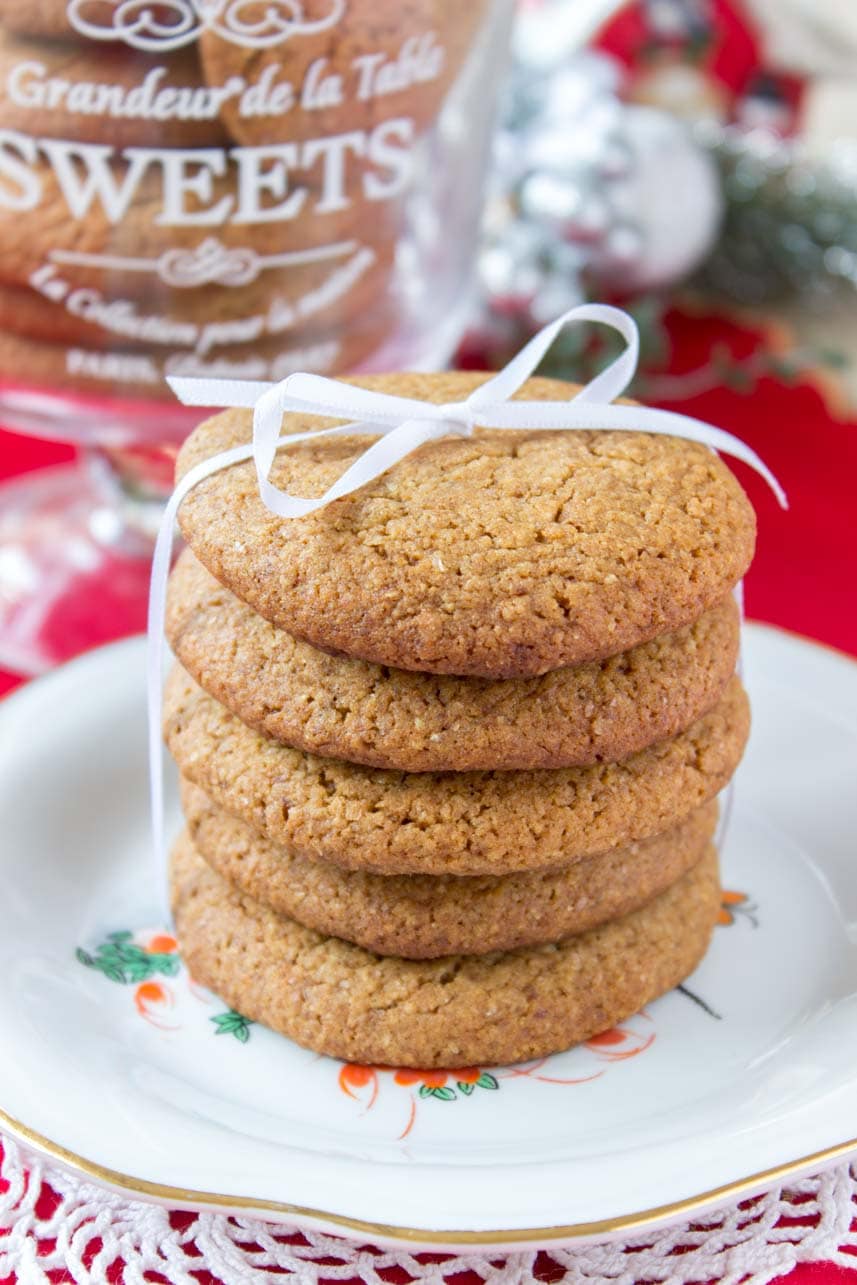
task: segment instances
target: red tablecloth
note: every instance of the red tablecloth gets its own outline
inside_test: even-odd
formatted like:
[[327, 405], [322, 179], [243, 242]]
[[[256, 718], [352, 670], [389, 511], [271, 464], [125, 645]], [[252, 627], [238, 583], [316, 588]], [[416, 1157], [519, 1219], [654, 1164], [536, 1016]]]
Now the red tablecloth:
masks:
[[[735, 467], [755, 503], [759, 518], [758, 553], [746, 585], [748, 614], [818, 639], [829, 645], [857, 655], [857, 561], [854, 550], [854, 486], [857, 479], [857, 413], [845, 414], [825, 383], [809, 377], [794, 385], [762, 376], [748, 395], [721, 386], [692, 398], [673, 400], [672, 406], [710, 420], [746, 439], [765, 459], [788, 490], [791, 508], [785, 515], [758, 479], [739, 465]], [[674, 314], [669, 323], [672, 342], [669, 378], [705, 368], [716, 346], [720, 364], [727, 349], [738, 370], [770, 341], [763, 330]], [[0, 432], [0, 477], [69, 458], [69, 450]], [[786, 1279], [790, 1285], [853, 1285], [857, 1272], [819, 1263], [796, 1268]], [[0, 675], [0, 692], [17, 681], [10, 675]], [[475, 1278], [469, 1281], [458, 1274], [455, 1285], [479, 1285]], [[199, 1278], [207, 1285], [210, 1278], [203, 1272]]]

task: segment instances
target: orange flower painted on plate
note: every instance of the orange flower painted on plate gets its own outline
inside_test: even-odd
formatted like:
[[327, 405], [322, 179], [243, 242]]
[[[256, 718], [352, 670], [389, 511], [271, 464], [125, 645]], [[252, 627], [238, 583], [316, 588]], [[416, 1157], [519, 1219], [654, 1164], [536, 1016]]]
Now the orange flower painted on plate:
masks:
[[370, 1090], [369, 1099], [365, 1106], [367, 1110], [371, 1109], [377, 1098], [379, 1086], [378, 1079], [378, 1074], [375, 1068], [358, 1064], [344, 1063], [339, 1074], [339, 1087], [349, 1097], [356, 1100], [362, 1100], [359, 1091], [369, 1086]]
[[481, 1068], [476, 1067], [470, 1067], [456, 1070], [450, 1073], [452, 1077], [459, 1085], [464, 1084], [477, 1084], [482, 1074]]
[[433, 1097], [443, 1101], [454, 1101], [459, 1095], [469, 1097], [478, 1088], [493, 1090], [499, 1087], [497, 1079], [493, 1074], [478, 1067], [467, 1067], [447, 1071], [441, 1070], [425, 1070], [399, 1069], [394, 1072], [394, 1081], [401, 1086], [411, 1086], [418, 1085], [418, 1096], [422, 1098]]
[[609, 1047], [621, 1044], [626, 1040], [627, 1036], [625, 1031], [615, 1027], [611, 1029], [594, 1036], [586, 1042], [588, 1048], [602, 1048]]
[[[133, 1000], [137, 1012], [147, 1022], [163, 1030], [179, 1030], [181, 1023], [166, 1022], [163, 1014], [175, 1007], [175, 995], [170, 987], [156, 979], [160, 977], [176, 978], [184, 971], [190, 991], [198, 999], [207, 1003], [214, 1002], [213, 998], [196, 986], [184, 968], [175, 937], [165, 932], [135, 932], [125, 929], [111, 932], [91, 951], [78, 946], [75, 955], [80, 964], [101, 974], [110, 982], [134, 987]], [[253, 1021], [231, 1009], [209, 1017], [216, 1035], [229, 1034], [242, 1044], [247, 1044]]]
[[340, 1083], [347, 1092], [346, 1086], [363, 1087], [376, 1078], [376, 1071], [372, 1067], [355, 1064], [344, 1064], [340, 1073]]
[[621, 1026], [616, 1026], [596, 1035], [585, 1042], [585, 1046], [605, 1060], [613, 1062], [625, 1061], [638, 1056], [650, 1048], [656, 1037], [654, 1029], [645, 1034]]
[[553, 1059], [544, 1057], [525, 1063], [489, 1070], [476, 1066], [441, 1069], [398, 1068], [350, 1063], [341, 1064], [338, 1074], [338, 1087], [348, 1097], [360, 1103], [366, 1112], [374, 1106], [384, 1083], [390, 1083], [406, 1092], [400, 1095], [407, 1107], [407, 1116], [397, 1140], [405, 1140], [413, 1130], [421, 1102], [429, 1098], [448, 1103], [471, 1097], [479, 1090], [496, 1091], [517, 1080], [527, 1079], [553, 1086], [582, 1085], [599, 1079], [609, 1071], [605, 1063], [624, 1061], [648, 1050], [655, 1041], [656, 1033], [650, 1016], [644, 1009], [626, 1024], [598, 1034], [579, 1047], [585, 1063], [579, 1069], [584, 1073], [571, 1076], [551, 1073]]
[[155, 934], [148, 942], [145, 947], [146, 951], [151, 954], [171, 954], [176, 952], [178, 948], [177, 940], [172, 936], [168, 934]]
[[449, 1077], [447, 1072], [436, 1070], [429, 1070], [423, 1071], [404, 1068], [394, 1071], [394, 1079], [397, 1084], [404, 1086], [419, 1084], [429, 1088], [441, 1088], [445, 1086]]
[[167, 1030], [176, 1029], [175, 1025], [165, 1020], [164, 1014], [174, 1006], [174, 998], [171, 990], [158, 981], [150, 980], [141, 983], [135, 988], [134, 1001], [137, 1012], [150, 1024], [160, 1029]]
[[744, 918], [754, 927], [758, 927], [758, 908], [745, 892], [723, 889], [721, 896], [721, 906], [718, 916], [718, 924], [722, 926], [731, 926], [735, 924], [738, 918]]
[[[338, 1080], [341, 1091], [355, 1100], [363, 1100], [362, 1090], [370, 1089], [366, 1110], [373, 1106], [378, 1094], [381, 1074], [391, 1074], [396, 1085], [403, 1088], [417, 1088], [416, 1098], [432, 1097], [447, 1102], [472, 1095], [476, 1088], [495, 1091], [500, 1085], [493, 1074], [478, 1067], [467, 1067], [449, 1070], [375, 1067], [346, 1063], [340, 1069]], [[410, 1117], [404, 1136], [413, 1124], [414, 1110]]]

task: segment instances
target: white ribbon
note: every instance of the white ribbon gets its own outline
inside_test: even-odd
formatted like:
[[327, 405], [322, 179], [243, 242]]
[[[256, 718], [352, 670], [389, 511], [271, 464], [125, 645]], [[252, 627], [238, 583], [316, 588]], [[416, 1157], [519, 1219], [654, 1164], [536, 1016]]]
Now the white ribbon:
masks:
[[[626, 390], [636, 370], [639, 348], [638, 327], [629, 315], [611, 306], [591, 304], [573, 308], [539, 331], [507, 365], [460, 402], [438, 404], [372, 390], [309, 373], [296, 373], [279, 383], [173, 377], [167, 381], [184, 405], [253, 408], [253, 442], [217, 454], [193, 467], [180, 481], [164, 511], [153, 558], [148, 620], [148, 716], [151, 817], [161, 880], [166, 867], [161, 733], [163, 673], [162, 660], [167, 585], [177, 513], [185, 497], [198, 483], [227, 467], [253, 458], [261, 500], [272, 513], [286, 520], [310, 514], [366, 485], [429, 440], [455, 435], [469, 437], [477, 427], [518, 430], [618, 430], [679, 436], [740, 459], [763, 477], [784, 509], [788, 507], [784, 490], [758, 455], [739, 438], [694, 418], [653, 408], [611, 404]], [[607, 324], [626, 340], [625, 350], [603, 371], [567, 401], [510, 400], [533, 373], [565, 325], [586, 321]], [[270, 483], [269, 476], [278, 448], [321, 437], [366, 434], [376, 438], [319, 499], [294, 496]], [[286, 412], [348, 420], [337, 427], [281, 436], [282, 418]]]

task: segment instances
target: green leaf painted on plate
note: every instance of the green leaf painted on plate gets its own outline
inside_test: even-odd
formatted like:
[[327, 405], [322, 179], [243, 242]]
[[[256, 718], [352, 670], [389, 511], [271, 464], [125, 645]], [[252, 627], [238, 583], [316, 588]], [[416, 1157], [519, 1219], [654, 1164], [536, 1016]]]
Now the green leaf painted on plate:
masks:
[[496, 1078], [488, 1072], [482, 1072], [476, 1082], [478, 1086], [485, 1089], [494, 1090], [499, 1089], [499, 1084]]
[[250, 1027], [254, 1022], [233, 1009], [223, 1013], [215, 1015], [208, 1019], [216, 1026], [215, 1035], [227, 1034], [231, 1035], [244, 1045], [248, 1042], [250, 1035]]
[[176, 976], [180, 968], [180, 960], [176, 954], [150, 953], [133, 942], [133, 935], [130, 931], [112, 932], [97, 948], [93, 955], [79, 947], [75, 952], [77, 960], [84, 966], [101, 972], [104, 977], [119, 984], [137, 984], [157, 975]]
[[455, 1090], [449, 1087], [435, 1087], [430, 1089], [430, 1095], [441, 1100], [446, 1101], [456, 1100], [456, 1095]]
[[166, 976], [175, 976], [179, 973], [181, 965], [180, 958], [176, 954], [152, 954], [148, 956], [154, 970]]

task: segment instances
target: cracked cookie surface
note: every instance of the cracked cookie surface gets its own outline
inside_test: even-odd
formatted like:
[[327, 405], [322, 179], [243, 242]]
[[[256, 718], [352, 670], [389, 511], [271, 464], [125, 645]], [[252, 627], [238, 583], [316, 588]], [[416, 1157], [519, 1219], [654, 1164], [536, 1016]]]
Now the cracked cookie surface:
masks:
[[695, 968], [707, 947], [720, 907], [720, 888], [714, 847], [691, 871], [645, 907], [601, 927], [559, 943], [482, 956], [456, 956], [420, 961], [381, 957], [333, 937], [325, 937], [263, 907], [228, 884], [208, 867], [185, 835], [175, 847], [171, 873], [172, 900], [181, 951], [192, 975], [235, 1009], [319, 1053], [362, 1064], [445, 1068], [509, 1063], [549, 1055], [611, 1028], [681, 981]]
[[[283, 521], [268, 511], [259, 497], [252, 463], [227, 468], [197, 485], [182, 504], [178, 521], [190, 547], [218, 580], [269, 620], [319, 648], [403, 669], [494, 678], [523, 677], [616, 654], [691, 623], [725, 596], [748, 568], [755, 543], [755, 518], [748, 500], [726, 465], [704, 446], [669, 436], [599, 430], [552, 432], [477, 430], [471, 438], [451, 437], [429, 442], [362, 489], [304, 518]], [[341, 436], [300, 443], [277, 455], [270, 475], [275, 485], [303, 496], [319, 496], [351, 465], [372, 439]], [[362, 386], [436, 402], [462, 400], [488, 377], [468, 372], [360, 377]], [[230, 409], [198, 426], [178, 454], [178, 478], [203, 459], [251, 438], [252, 414]], [[558, 381], [531, 379], [519, 394], [530, 400], [568, 399], [576, 388]], [[335, 422], [290, 413], [282, 423], [285, 434], [331, 425]]]

